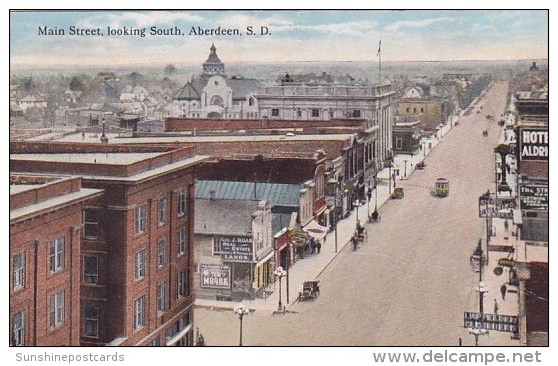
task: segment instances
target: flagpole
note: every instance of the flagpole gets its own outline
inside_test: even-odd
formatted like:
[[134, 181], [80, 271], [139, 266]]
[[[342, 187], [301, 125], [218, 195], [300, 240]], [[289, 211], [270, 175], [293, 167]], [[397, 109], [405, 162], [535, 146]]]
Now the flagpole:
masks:
[[379, 56], [379, 85], [381, 85], [382, 81], [382, 77], [381, 60], [381, 39], [379, 42], [378, 54], [376, 55]]

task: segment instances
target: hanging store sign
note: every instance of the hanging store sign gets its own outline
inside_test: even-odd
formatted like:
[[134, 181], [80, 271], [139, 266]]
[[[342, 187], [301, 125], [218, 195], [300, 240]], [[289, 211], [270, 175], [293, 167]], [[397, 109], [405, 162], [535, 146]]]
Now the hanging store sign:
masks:
[[512, 211], [516, 208], [516, 199], [513, 197], [496, 197], [493, 195], [483, 195], [479, 197], [479, 217], [483, 218], [490, 217], [496, 217], [506, 219], [510, 216]]
[[204, 264], [200, 264], [200, 283], [202, 288], [226, 289], [230, 289], [231, 285], [231, 271], [229, 266], [223, 265]]
[[254, 262], [253, 239], [251, 236], [221, 236], [217, 238], [219, 242], [221, 258], [223, 261], [238, 262]]
[[518, 332], [518, 317], [516, 316], [481, 313], [475, 312], [464, 312], [464, 327], [470, 329], [479, 329], [511, 332], [515, 333]]
[[548, 129], [520, 128], [519, 135], [520, 148], [519, 153], [520, 160], [525, 161], [525, 160], [540, 161], [548, 161], [549, 145], [549, 133]]
[[549, 189], [548, 182], [522, 182], [519, 189], [520, 195], [520, 206], [521, 210], [535, 210], [548, 211], [548, 199]]

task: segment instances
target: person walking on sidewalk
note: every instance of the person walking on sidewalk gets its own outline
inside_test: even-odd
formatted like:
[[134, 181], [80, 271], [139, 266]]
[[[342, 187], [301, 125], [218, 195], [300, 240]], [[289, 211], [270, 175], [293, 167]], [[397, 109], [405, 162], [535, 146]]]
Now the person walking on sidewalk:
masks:
[[494, 299], [494, 314], [498, 314], [498, 304], [496, 299]]
[[505, 296], [507, 291], [507, 289], [505, 282], [500, 288], [501, 293], [502, 297], [502, 300], [505, 300]]
[[318, 241], [316, 245], [317, 253], [318, 254], [320, 253], [322, 244], [321, 245], [321, 241]]

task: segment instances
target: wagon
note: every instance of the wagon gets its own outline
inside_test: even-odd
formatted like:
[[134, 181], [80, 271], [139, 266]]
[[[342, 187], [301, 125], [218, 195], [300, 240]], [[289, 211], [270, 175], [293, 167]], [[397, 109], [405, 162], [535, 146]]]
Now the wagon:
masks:
[[312, 300], [318, 297], [320, 292], [319, 285], [319, 281], [317, 280], [313, 280], [311, 281], [305, 281], [303, 284], [303, 289], [299, 294], [299, 301], [303, 301], [307, 300], [312, 299]]

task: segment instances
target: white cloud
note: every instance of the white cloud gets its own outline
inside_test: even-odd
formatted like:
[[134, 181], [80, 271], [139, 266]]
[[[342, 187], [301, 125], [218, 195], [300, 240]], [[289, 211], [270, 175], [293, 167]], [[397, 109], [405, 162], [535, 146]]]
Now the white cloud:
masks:
[[396, 21], [386, 26], [383, 30], [390, 32], [396, 32], [404, 28], [411, 28], [415, 29], [428, 27], [434, 24], [440, 23], [451, 22], [456, 20], [450, 17], [440, 17], [438, 18], [432, 18], [413, 21]]

